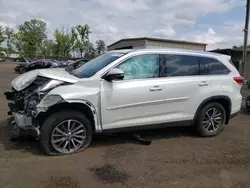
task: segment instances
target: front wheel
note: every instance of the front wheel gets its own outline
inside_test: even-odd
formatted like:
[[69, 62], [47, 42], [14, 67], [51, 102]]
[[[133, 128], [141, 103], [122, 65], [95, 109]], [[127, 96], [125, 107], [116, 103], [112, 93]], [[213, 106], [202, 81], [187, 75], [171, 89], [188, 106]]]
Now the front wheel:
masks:
[[85, 149], [88, 147], [92, 139], [92, 127], [90, 121], [81, 113], [77, 111], [64, 111], [53, 114], [46, 119], [41, 128], [40, 144], [47, 155], [63, 155], [75, 153]]
[[217, 103], [213, 102], [215, 103], [211, 103], [204, 106], [199, 113], [198, 117], [196, 121], [196, 126], [198, 133], [202, 136], [214, 136], [220, 133], [221, 129], [222, 131], [225, 125], [226, 113], [224, 108], [221, 104]]

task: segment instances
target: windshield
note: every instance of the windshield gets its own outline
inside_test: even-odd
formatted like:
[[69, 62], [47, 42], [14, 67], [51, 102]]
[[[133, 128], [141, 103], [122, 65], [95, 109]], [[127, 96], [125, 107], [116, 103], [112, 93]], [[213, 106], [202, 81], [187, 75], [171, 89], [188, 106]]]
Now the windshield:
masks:
[[117, 59], [123, 55], [124, 55], [123, 53], [115, 52], [108, 52], [110, 53], [106, 53], [85, 63], [84, 64], [73, 71], [72, 70], [72, 74], [80, 78], [88, 78], [92, 76], [98, 72], [100, 70]]

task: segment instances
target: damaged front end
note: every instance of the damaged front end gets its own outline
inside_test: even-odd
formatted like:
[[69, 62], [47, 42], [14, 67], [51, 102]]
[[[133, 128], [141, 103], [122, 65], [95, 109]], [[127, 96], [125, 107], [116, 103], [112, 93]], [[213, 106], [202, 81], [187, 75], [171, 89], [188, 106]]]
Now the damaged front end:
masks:
[[53, 80], [49, 78], [38, 76], [31, 84], [22, 90], [18, 91], [14, 88], [9, 92], [5, 92], [6, 99], [8, 100], [8, 104], [9, 110], [8, 114], [13, 115], [14, 119], [11, 121], [14, 127], [12, 131], [13, 137], [18, 137], [23, 134], [27, 135], [32, 135], [38, 139], [40, 134], [39, 125], [39, 120], [36, 118], [38, 114], [37, 106], [46, 95], [50, 91], [54, 88], [59, 85], [64, 84], [64, 82], [57, 80]]

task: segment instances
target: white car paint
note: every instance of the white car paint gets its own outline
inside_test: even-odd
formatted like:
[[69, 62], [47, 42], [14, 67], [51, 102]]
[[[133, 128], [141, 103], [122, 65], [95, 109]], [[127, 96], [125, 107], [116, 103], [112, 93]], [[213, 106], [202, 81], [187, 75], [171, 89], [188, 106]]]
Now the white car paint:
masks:
[[30, 71], [26, 73], [20, 75], [12, 81], [12, 85], [15, 90], [20, 91], [26, 88], [27, 87], [39, 76], [50, 78], [57, 80], [59, 80], [71, 83], [76, 83], [79, 79], [76, 77], [70, 74], [63, 68], [52, 68], [50, 69], [38, 69]]
[[[15, 89], [20, 90], [28, 86], [38, 76], [42, 76], [74, 83], [73, 85], [59, 86], [51, 91], [46, 95], [60, 95], [65, 101], [70, 102], [89, 103], [96, 112], [95, 116], [95, 123], [96, 131], [128, 127], [151, 124], [181, 121], [186, 120], [192, 120], [200, 104], [209, 97], [220, 95], [227, 96], [232, 100], [232, 107], [231, 114], [239, 111], [242, 97], [240, 93], [240, 85], [233, 80], [233, 76], [240, 76], [236, 68], [229, 63], [228, 56], [219, 54], [195, 51], [191, 51], [178, 49], [145, 49], [143, 50], [132, 50], [122, 51], [127, 53], [105, 67], [90, 78], [85, 78], [79, 79], [61, 69], [48, 69], [31, 71], [15, 79], [12, 84]], [[231, 72], [229, 75], [210, 76], [204, 75], [172, 77], [131, 80], [123, 80], [110, 82], [101, 78], [104, 74], [127, 59], [142, 54], [181, 54], [215, 58], [225, 65]]]

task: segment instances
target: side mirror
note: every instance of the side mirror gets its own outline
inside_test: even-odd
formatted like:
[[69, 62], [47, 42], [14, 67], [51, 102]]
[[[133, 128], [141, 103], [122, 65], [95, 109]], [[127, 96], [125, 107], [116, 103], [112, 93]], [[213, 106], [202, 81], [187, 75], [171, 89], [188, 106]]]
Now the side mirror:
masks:
[[117, 80], [122, 80], [124, 77], [124, 73], [121, 69], [115, 68], [113, 69], [111, 69], [103, 78], [108, 81]]

